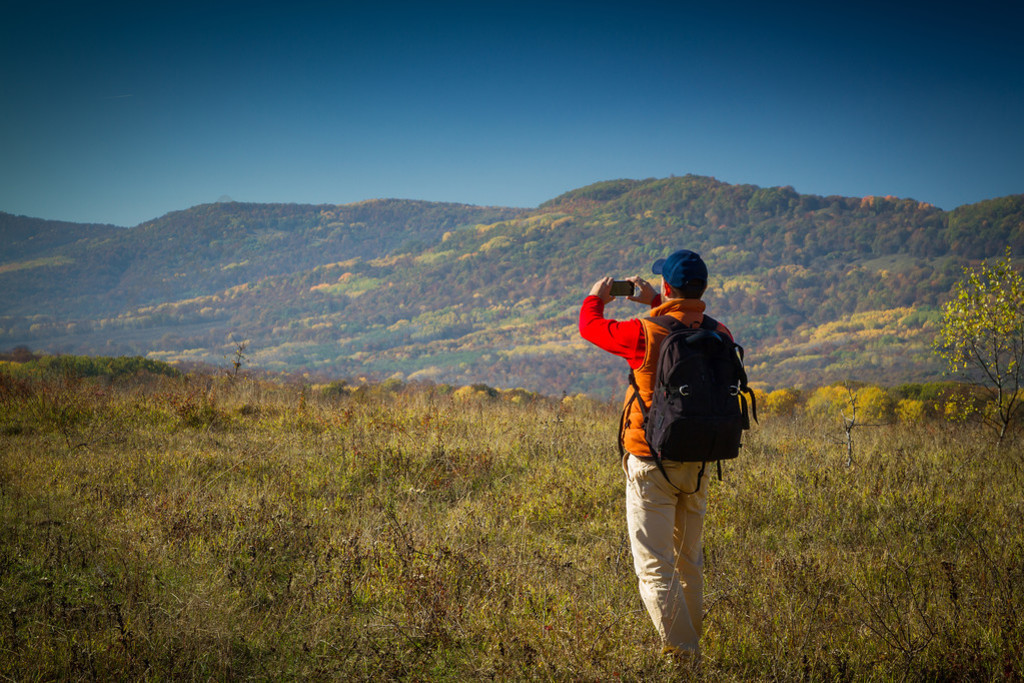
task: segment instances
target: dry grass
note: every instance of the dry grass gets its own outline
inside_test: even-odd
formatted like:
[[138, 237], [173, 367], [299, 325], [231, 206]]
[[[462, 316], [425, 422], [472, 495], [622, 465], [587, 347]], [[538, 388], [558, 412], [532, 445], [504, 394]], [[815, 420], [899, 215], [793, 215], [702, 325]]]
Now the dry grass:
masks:
[[[524, 395], [449, 394], [432, 387], [376, 387], [328, 392], [246, 379], [195, 377], [102, 381], [17, 379], [0, 373], [0, 676], [12, 679], [464, 679], [653, 680], [677, 674], [658, 656], [654, 633], [639, 602], [624, 533], [622, 478], [614, 453], [615, 408], [581, 401], [563, 403]], [[1024, 542], [1020, 444], [996, 451], [977, 433], [940, 424], [863, 430], [853, 469], [819, 422], [782, 417], [761, 421], [739, 460], [726, 465], [723, 482], [713, 478], [706, 536], [705, 680], [1019, 680], [1024, 674]]]

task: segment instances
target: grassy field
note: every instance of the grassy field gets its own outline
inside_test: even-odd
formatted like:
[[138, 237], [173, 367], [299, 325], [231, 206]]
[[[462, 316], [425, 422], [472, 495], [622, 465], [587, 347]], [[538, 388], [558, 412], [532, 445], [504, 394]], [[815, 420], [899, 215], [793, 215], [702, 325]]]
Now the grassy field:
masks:
[[[639, 600], [625, 534], [622, 474], [615, 457], [616, 407], [578, 399], [559, 401], [523, 394], [390, 385], [325, 391], [246, 378], [199, 376], [120, 379], [17, 378], [0, 370], [0, 677], [6, 680], [136, 679], [670, 680], [679, 674], [658, 655], [656, 637]], [[1020, 442], [995, 449], [986, 433], [939, 423], [859, 429], [853, 467], [836, 441], [838, 424], [800, 416], [765, 416], [721, 481], [712, 478], [707, 529], [703, 680], [1020, 680], [1024, 675], [1024, 501]]]

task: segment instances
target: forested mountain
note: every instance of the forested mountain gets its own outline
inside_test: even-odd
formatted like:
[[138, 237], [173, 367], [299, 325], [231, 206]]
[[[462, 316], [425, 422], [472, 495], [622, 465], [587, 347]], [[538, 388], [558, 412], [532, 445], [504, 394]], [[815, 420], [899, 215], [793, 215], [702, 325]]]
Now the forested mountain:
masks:
[[[225, 288], [268, 277], [299, 271], [330, 261], [355, 257], [372, 258], [400, 248], [417, 249], [435, 243], [446, 230], [513, 216], [517, 211], [425, 202], [382, 200], [341, 206], [324, 205], [216, 203], [171, 213], [128, 230], [103, 231], [87, 242], [54, 244], [49, 256], [59, 261], [58, 268], [20, 269], [17, 276], [6, 277], [3, 263], [20, 260], [16, 253], [0, 255], [0, 288], [15, 295], [3, 305], [6, 312], [30, 315], [44, 310], [72, 317], [85, 313], [102, 316], [124, 312], [124, 305], [147, 305], [215, 293]], [[82, 234], [91, 226], [78, 226]]]
[[85, 240], [108, 237], [125, 232], [121, 229], [111, 225], [81, 224], [24, 217], [0, 212], [0, 264], [25, 261], [48, 253], [58, 248], [74, 244]]
[[[605, 397], [622, 385], [623, 363], [582, 343], [575, 328], [579, 302], [599, 276], [648, 274], [651, 261], [683, 246], [701, 252], [712, 271], [708, 310], [731, 327], [746, 349], [751, 378], [769, 387], [851, 379], [891, 383], [939, 378], [942, 373], [929, 348], [940, 306], [967, 264], [1024, 248], [1024, 194], [944, 211], [909, 199], [802, 196], [790, 188], [731, 185], [701, 176], [661, 179], [609, 181], [574, 190], [530, 210], [383, 200], [340, 206], [217, 204], [194, 207], [126, 230], [111, 228], [25, 254], [8, 250], [6, 231], [0, 244], [0, 348], [23, 344], [35, 349], [151, 355], [156, 358], [222, 361], [239, 341], [247, 340], [251, 363], [269, 369], [319, 371], [325, 376], [367, 376], [515, 386], [551, 393], [584, 391]], [[608, 315], [628, 317], [641, 311], [631, 302], [613, 302]]]

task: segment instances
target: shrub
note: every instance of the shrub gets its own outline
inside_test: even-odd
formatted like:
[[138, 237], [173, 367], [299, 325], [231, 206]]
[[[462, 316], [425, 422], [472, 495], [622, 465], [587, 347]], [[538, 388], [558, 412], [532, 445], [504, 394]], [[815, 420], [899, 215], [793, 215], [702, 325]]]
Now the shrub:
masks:
[[799, 399], [799, 394], [792, 389], [778, 389], [767, 394], [762, 398], [758, 395], [759, 407], [764, 405], [763, 409], [766, 415], [773, 416], [789, 416], [793, 415]]
[[892, 421], [894, 407], [892, 398], [884, 389], [873, 385], [862, 387], [855, 392], [855, 398], [859, 421], [871, 423], [883, 423]]
[[902, 399], [897, 402], [895, 413], [898, 421], [903, 424], [910, 425], [919, 424], [925, 417], [925, 402], [913, 399]]
[[498, 392], [490, 387], [480, 384], [463, 386], [453, 392], [452, 396], [453, 400], [460, 402], [481, 402], [493, 400], [497, 397]]
[[806, 409], [809, 415], [821, 418], [831, 418], [839, 416], [843, 410], [847, 410], [850, 398], [849, 391], [842, 385], [832, 385], [818, 388], [812, 393], [807, 402]]

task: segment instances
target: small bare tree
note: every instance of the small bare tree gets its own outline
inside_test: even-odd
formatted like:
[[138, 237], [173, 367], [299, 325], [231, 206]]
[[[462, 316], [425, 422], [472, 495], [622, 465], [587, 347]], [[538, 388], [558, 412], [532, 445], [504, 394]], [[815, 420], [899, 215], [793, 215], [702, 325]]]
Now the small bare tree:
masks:
[[[865, 406], [869, 409], [865, 411], [863, 389], [855, 391], [848, 381], [843, 384], [845, 391], [845, 399], [842, 404], [836, 407], [844, 434], [844, 438], [839, 442], [845, 444], [847, 455], [846, 467], [851, 467], [854, 459], [854, 431], [859, 428], [866, 427], [876, 427], [883, 426], [889, 423], [884, 421], [869, 421], [878, 410], [871, 410], [871, 405]], [[867, 419], [864, 416], [864, 412], [868, 413]]]
[[246, 352], [249, 342], [245, 341], [237, 342], [236, 340], [233, 360], [231, 361], [232, 369], [228, 374], [232, 380], [236, 379], [246, 358]]
[[860, 426], [858, 422], [856, 397], [848, 382], [845, 386], [848, 396], [849, 416], [846, 410], [841, 409], [840, 414], [845, 435], [845, 441], [847, 453], [847, 467], [851, 467], [853, 462], [853, 432], [856, 427]]

